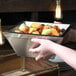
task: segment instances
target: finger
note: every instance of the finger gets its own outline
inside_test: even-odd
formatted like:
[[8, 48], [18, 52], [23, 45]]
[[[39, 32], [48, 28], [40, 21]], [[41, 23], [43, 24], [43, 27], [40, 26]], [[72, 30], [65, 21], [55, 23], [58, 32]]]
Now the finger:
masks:
[[53, 22], [56, 23], [60, 23], [62, 22], [56, 21]]
[[31, 39], [32, 42], [40, 44], [42, 39], [32, 38], [34, 39]]
[[40, 44], [36, 43], [35, 43], [30, 47], [32, 48], [36, 48], [40, 46]]
[[35, 59], [36, 59], [36, 61], [43, 59], [43, 56], [42, 55], [38, 55]]
[[29, 49], [30, 52], [35, 53], [39, 53], [40, 51], [39, 52], [38, 48], [33, 49], [32, 47], [31, 49]]

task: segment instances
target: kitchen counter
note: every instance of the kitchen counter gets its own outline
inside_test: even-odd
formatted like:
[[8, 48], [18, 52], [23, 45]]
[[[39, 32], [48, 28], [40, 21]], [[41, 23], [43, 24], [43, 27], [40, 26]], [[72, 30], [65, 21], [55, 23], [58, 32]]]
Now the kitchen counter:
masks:
[[[26, 57], [25, 58], [25, 66], [24, 66], [26, 70], [24, 71], [23, 74], [21, 70], [23, 66], [23, 64], [22, 57], [19, 57], [15, 55], [14, 55], [12, 56], [3, 57], [0, 61], [0, 74], [3, 76], [9, 76], [13, 75], [14, 76], [15, 73], [17, 76], [31, 76], [29, 75], [33, 76], [31, 75], [36, 76], [47, 76], [45, 75], [52, 76], [50, 75], [54, 76], [52, 75], [57, 76], [58, 76], [59, 72], [58, 65], [57, 63], [54, 63], [42, 60], [37, 62], [37, 60], [36, 62], [34, 58]], [[17, 75], [17, 74], [19, 74], [19, 72], [22, 73], [22, 75]], [[25, 73], [27, 71], [26, 75]]]
[[[44, 76], [48, 75], [49, 76], [54, 76], [52, 75], [57, 76], [76, 76], [76, 71], [73, 69], [72, 68], [68, 70], [62, 71], [60, 71], [56, 68], [49, 69], [49, 66], [55, 65], [53, 66], [57, 65], [58, 67], [58, 64], [50, 62], [50, 64], [43, 61], [36, 62], [33, 58], [25, 58], [25, 65], [26, 69], [29, 69], [27, 70], [32, 71], [32, 74], [30, 75], [39, 76]], [[11, 56], [9, 58], [9, 56], [2, 59], [2, 61], [0, 58], [0, 72], [1, 76], [3, 74], [8, 74], [8, 72], [12, 72], [15, 71], [20, 70], [20, 69], [22, 66], [22, 61], [21, 63], [22, 59], [22, 58], [15, 55]], [[27, 71], [27, 75], [25, 74], [26, 75], [21, 75], [24, 76], [29, 76]], [[40, 69], [44, 69], [40, 71], [39, 72]]]

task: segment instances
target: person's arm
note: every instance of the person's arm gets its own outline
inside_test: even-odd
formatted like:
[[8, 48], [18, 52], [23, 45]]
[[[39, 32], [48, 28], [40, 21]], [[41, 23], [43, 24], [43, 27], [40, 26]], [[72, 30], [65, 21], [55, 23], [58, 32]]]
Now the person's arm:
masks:
[[[62, 59], [68, 64], [74, 68], [76, 69], [76, 50], [70, 49], [72, 48], [65, 47], [61, 45], [54, 43], [52, 43], [53, 49], [54, 47], [53, 52]], [[50, 50], [51, 52], [51, 48], [50, 46]]]
[[41, 45], [35, 48], [33, 48], [33, 47], [29, 50], [34, 53], [38, 53], [38, 57], [37, 55], [36, 60], [38, 60], [44, 58], [50, 57], [54, 54], [55, 54], [65, 61], [65, 62], [71, 66], [76, 69], [76, 51], [67, 47], [65, 47], [56, 43], [53, 42], [49, 40], [43, 39], [32, 39], [32, 43], [33, 42], [37, 44], [39, 44]]

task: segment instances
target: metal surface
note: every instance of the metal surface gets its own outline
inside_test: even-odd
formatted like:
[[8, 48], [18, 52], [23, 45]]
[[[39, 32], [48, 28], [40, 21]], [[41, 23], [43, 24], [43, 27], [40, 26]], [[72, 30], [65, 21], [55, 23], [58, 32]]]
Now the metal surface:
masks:
[[[55, 37], [43, 36], [39, 36], [35, 35], [37, 36], [33, 35], [19, 34], [12, 33], [6, 32], [4, 32], [4, 34], [12, 47], [18, 56], [23, 56], [34, 57], [38, 55], [36, 54], [32, 54], [34, 53], [29, 52], [29, 48], [34, 44], [31, 42], [31, 38], [41, 38], [53, 40], [58, 43], [62, 42], [63, 38], [64, 37]], [[22, 36], [19, 36], [20, 35]]]
[[[33, 53], [29, 52], [29, 49], [34, 44], [31, 42], [31, 38], [49, 39], [49, 40], [52, 40], [55, 41], [56, 43], [61, 43], [63, 39], [63, 36], [61, 37], [60, 36], [58, 37], [58, 36], [43, 36], [43, 35], [33, 35], [33, 34], [25, 34], [25, 33], [15, 33], [15, 32], [10, 32], [10, 30], [3, 32], [4, 35], [5, 35], [6, 38], [6, 37], [10, 44], [18, 56], [25, 56], [25, 57], [36, 57], [37, 56], [37, 54], [33, 54]], [[63, 28], [63, 27], [67, 30], [68, 27], [69, 27], [69, 24], [59, 24], [61, 27], [60, 28]], [[30, 26], [32, 24], [32, 22], [27, 21], [25, 22], [27, 26], [27, 25]], [[51, 23], [44, 23], [44, 24], [51, 24]], [[15, 27], [14, 29], [17, 28], [18, 26]], [[53, 24], [53, 23], [52, 23]], [[61, 25], [62, 25], [62, 26]]]

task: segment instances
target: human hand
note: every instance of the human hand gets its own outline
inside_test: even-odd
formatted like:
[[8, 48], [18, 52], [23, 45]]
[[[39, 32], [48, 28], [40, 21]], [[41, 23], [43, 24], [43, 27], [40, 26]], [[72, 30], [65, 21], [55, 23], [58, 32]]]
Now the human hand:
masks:
[[63, 22], [57, 21], [52, 22], [55, 23], [59, 23], [57, 24], [61, 23], [60, 24]]
[[[32, 53], [38, 53], [38, 56], [36, 57], [36, 60], [39, 60], [39, 59], [46, 59], [52, 56], [54, 54], [52, 51], [50, 51], [50, 47], [51, 47], [50, 44], [51, 44], [51, 41], [50, 40], [46, 40], [46, 39], [32, 39], [31, 41], [35, 43], [29, 50], [30, 52], [32, 52]], [[53, 50], [51, 49], [51, 50]]]

